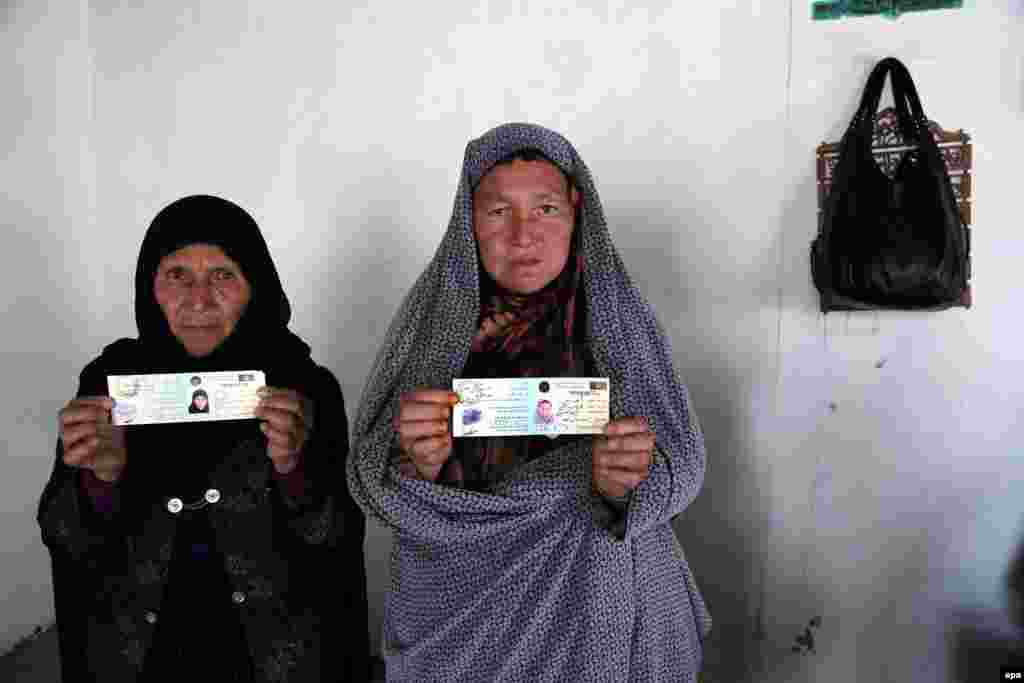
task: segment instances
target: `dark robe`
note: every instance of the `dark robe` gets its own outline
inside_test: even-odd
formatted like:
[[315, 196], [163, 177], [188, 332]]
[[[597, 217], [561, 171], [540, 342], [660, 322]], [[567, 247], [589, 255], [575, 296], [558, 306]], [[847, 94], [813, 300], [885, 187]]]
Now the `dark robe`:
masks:
[[[315, 402], [315, 427], [304, 448], [297, 472], [278, 476], [266, 454], [266, 441], [256, 420], [135, 426], [126, 428], [128, 463], [118, 484], [103, 486], [90, 473], [64, 465], [59, 442], [55, 466], [39, 505], [39, 523], [51, 556], [64, 681], [208, 680], [231, 681], [368, 681], [367, 611], [363, 551], [365, 520], [346, 490], [344, 471], [348, 450], [347, 422], [340, 385], [330, 372], [312, 361], [309, 347], [287, 329], [291, 309], [258, 226], [241, 208], [218, 198], [197, 195], [173, 203], [158, 214], [143, 241], [136, 273], [136, 320], [140, 338], [116, 341], [82, 371], [78, 395], [107, 395], [107, 375], [262, 369], [269, 386], [294, 389]], [[250, 302], [231, 335], [209, 357], [191, 358], [171, 333], [153, 295], [154, 274], [163, 256], [196, 242], [218, 246], [241, 267], [253, 293]], [[167, 508], [172, 497], [187, 503], [180, 513]], [[205, 494], [217, 490], [216, 502], [203, 504]]]

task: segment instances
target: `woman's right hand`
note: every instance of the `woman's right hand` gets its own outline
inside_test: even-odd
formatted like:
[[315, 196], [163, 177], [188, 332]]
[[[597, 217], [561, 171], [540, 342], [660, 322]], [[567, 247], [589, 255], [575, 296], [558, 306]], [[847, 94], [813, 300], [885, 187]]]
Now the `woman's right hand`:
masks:
[[124, 427], [112, 425], [110, 412], [114, 405], [113, 398], [101, 396], [90, 396], [72, 399], [58, 414], [59, 435], [63, 445], [63, 461], [68, 466], [92, 470], [96, 477], [106, 482], [117, 482], [125, 467], [127, 456], [125, 445]]
[[449, 424], [452, 406], [459, 401], [455, 392], [433, 389], [419, 389], [400, 396], [398, 412], [393, 424], [402, 453], [412, 461], [420, 478], [434, 482], [443, 466], [452, 453], [452, 440]]

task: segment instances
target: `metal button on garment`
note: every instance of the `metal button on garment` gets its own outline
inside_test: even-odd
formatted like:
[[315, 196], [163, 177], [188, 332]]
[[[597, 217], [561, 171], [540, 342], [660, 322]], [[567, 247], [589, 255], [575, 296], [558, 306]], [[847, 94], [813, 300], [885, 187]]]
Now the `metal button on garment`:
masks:
[[144, 618], [147, 623], [151, 625], [156, 623], [158, 618], [156, 613], [153, 611], [148, 611], [144, 614]]
[[221, 495], [218, 489], [211, 488], [205, 492], [204, 499], [210, 504], [216, 504], [221, 499]]
[[235, 591], [232, 595], [232, 601], [236, 604], [241, 604], [245, 602], [247, 596], [243, 592], [239, 591]]
[[183, 509], [184, 505], [181, 499], [177, 498], [170, 498], [167, 503], [167, 510], [172, 514], [178, 514]]

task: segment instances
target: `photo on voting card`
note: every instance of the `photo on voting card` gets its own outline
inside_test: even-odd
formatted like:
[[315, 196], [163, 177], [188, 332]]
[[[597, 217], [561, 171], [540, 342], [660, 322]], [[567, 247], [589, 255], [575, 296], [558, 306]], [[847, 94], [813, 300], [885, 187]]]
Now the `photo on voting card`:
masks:
[[220, 420], [249, 419], [254, 417], [259, 398], [256, 392], [265, 385], [264, 373], [260, 371], [227, 371], [207, 373], [179, 373], [113, 376], [108, 376], [108, 390], [115, 403], [112, 413], [112, 422], [116, 425], [135, 425]]
[[511, 436], [593, 434], [600, 434], [609, 420], [609, 381], [603, 378], [500, 378], [496, 379], [453, 379], [453, 390], [460, 398], [453, 411], [453, 437]]

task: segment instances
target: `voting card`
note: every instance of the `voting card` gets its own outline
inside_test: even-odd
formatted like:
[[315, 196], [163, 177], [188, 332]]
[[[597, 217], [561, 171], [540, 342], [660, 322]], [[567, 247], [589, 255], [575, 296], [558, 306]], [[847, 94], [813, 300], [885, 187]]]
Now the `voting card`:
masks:
[[260, 399], [256, 391], [266, 385], [263, 371], [223, 371], [215, 372], [126, 375], [107, 376], [109, 395], [116, 401], [112, 413], [112, 424], [117, 425], [136, 425], [244, 419], [255, 417], [254, 412]]
[[499, 378], [495, 379], [453, 379], [453, 391], [459, 395], [459, 403], [453, 407], [453, 437], [510, 436], [600, 434], [609, 421], [609, 380], [605, 378]]

